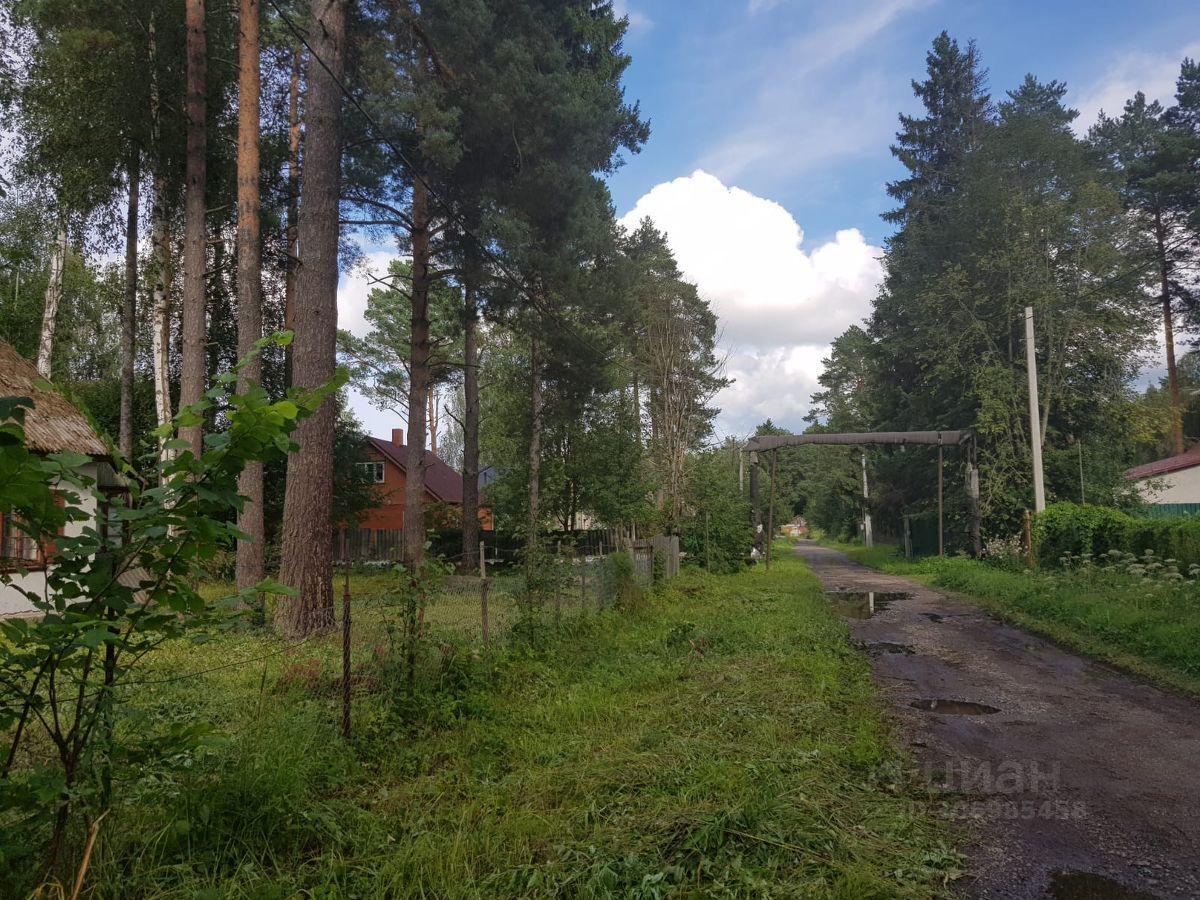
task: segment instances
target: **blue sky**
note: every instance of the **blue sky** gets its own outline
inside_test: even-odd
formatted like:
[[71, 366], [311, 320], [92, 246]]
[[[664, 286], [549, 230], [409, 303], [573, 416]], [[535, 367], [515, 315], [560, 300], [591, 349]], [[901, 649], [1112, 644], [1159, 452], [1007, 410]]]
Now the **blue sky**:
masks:
[[649, 145], [620, 169], [610, 183], [618, 213], [626, 211], [653, 186], [701, 167], [728, 183], [780, 202], [797, 217], [810, 241], [819, 242], [848, 226], [857, 227], [876, 245], [888, 234], [878, 214], [889, 205], [883, 186], [899, 172], [887, 149], [900, 111], [916, 112], [909, 81], [923, 77], [925, 51], [942, 28], [962, 42], [975, 37], [995, 96], [1016, 85], [1027, 72], [1068, 83], [1070, 99], [1090, 118], [1096, 101], [1121, 103], [1128, 87], [1141, 84], [1148, 93], [1169, 85], [1185, 52], [1200, 52], [1200, 2], [1151, 2], [984, 2], [980, 0], [894, 0], [830, 3], [805, 0], [628, 0], [618, 5], [632, 20], [626, 45], [633, 58], [626, 80], [628, 96], [638, 100], [653, 129]]
[[[924, 77], [924, 53], [943, 28], [962, 43], [975, 37], [995, 98], [1030, 73], [1067, 82], [1082, 134], [1101, 108], [1114, 114], [1137, 89], [1169, 102], [1182, 57], [1200, 57], [1200, 1], [1169, 0], [1146, 3], [1077, 0], [1007, 3], [963, 0], [616, 0], [617, 11], [629, 16], [627, 96], [638, 101], [653, 130], [648, 145], [609, 178], [615, 207], [626, 226], [647, 215], [665, 232], [683, 271], [719, 315], [729, 387], [718, 396], [717, 436], [747, 434], [766, 417], [799, 431], [830, 343], [838, 333], [867, 316], [882, 273], [882, 245], [890, 230], [879, 215], [891, 206], [884, 187], [901, 173], [889, 150], [900, 112], [919, 112], [910, 81]], [[366, 280], [349, 272], [339, 289], [340, 324], [357, 331], [366, 299]], [[359, 397], [354, 405], [372, 433], [386, 434], [397, 416], [372, 410]], [[367, 263], [382, 269], [391, 253], [373, 247]]]

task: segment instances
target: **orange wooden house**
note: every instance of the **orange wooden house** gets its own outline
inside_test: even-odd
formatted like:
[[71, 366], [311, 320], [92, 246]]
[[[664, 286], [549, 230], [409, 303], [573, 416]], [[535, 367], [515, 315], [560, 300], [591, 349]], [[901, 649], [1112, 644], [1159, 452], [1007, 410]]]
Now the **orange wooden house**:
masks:
[[[401, 534], [404, 523], [404, 497], [408, 448], [404, 441], [404, 430], [393, 428], [390, 440], [370, 436], [364, 448], [363, 460], [357, 464], [366, 480], [377, 486], [378, 505], [363, 514], [356, 529], [348, 536], [351, 554], [359, 558], [388, 558], [397, 554], [402, 544]], [[428, 449], [424, 453], [427, 524], [431, 527], [458, 527], [463, 500], [463, 477]], [[493, 527], [491, 510], [481, 504], [479, 514], [482, 530], [491, 531]]]

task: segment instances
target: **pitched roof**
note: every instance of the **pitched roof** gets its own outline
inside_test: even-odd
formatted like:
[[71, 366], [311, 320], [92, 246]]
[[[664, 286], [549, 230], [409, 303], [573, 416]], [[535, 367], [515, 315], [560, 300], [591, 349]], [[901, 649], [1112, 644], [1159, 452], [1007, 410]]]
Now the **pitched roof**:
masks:
[[35, 366], [23, 357], [7, 343], [0, 341], [0, 396], [27, 396], [33, 400], [34, 407], [26, 412], [24, 429], [28, 448], [40, 453], [73, 451], [94, 456], [107, 456], [110, 451], [83, 413], [64, 397], [53, 390], [39, 390], [36, 386], [39, 376]]
[[1135, 481], [1163, 475], [1169, 473], [1186, 469], [1200, 465], [1200, 444], [1197, 444], [1184, 453], [1131, 468], [1124, 473], [1126, 480]]
[[[428, 449], [424, 455], [426, 489], [443, 502], [461, 505], [463, 501], [463, 477]], [[388, 460], [407, 472], [407, 445], [393, 443], [388, 440], [370, 437], [368, 442]]]

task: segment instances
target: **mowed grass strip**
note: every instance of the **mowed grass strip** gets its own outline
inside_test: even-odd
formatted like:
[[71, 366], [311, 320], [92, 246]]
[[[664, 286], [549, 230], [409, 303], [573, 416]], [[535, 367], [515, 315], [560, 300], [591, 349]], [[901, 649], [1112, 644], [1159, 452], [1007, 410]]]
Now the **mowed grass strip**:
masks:
[[[156, 710], [202, 710], [232, 735], [183, 771], [163, 771], [152, 785], [127, 790], [127, 805], [113, 812], [96, 866], [102, 896], [324, 897], [696, 897], [940, 897], [958, 873], [959, 857], [905, 774], [905, 761], [892, 745], [863, 657], [848, 647], [844, 628], [827, 610], [818, 584], [795, 557], [783, 557], [772, 568], [723, 577], [686, 573], [637, 611], [572, 618], [547, 654], [509, 649], [481, 656], [458, 690], [431, 693], [415, 720], [398, 722], [381, 693], [360, 693], [355, 706], [355, 738], [348, 746], [337, 737], [334, 699], [280, 685], [277, 662], [222, 671], [196, 681], [158, 686]], [[235, 635], [206, 647], [207, 659], [244, 655], [252, 638]], [[333, 643], [305, 650], [333, 655]]]
[[1186, 692], [1200, 696], [1200, 585], [1194, 582], [1176, 583], [1144, 579], [1095, 567], [1077, 571], [1050, 570], [1016, 571], [1003, 569], [964, 557], [932, 558], [906, 563], [892, 547], [865, 548], [833, 544], [861, 563], [961, 594], [983, 608], [1015, 624], [1043, 634], [1066, 646]]

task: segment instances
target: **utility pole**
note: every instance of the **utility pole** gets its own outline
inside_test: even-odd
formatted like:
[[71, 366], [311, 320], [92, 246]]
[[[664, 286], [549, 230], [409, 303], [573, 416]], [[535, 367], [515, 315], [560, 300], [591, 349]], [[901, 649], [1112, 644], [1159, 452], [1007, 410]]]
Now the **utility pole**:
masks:
[[969, 504], [970, 524], [970, 534], [972, 549], [972, 555], [977, 558], [981, 556], [982, 550], [981, 525], [979, 469], [977, 463], [977, 449], [974, 436], [972, 437], [968, 452], [967, 495]]
[[774, 511], [777, 450], [773, 450], [771, 454], [770, 477], [771, 482], [770, 487], [767, 531], [766, 538], [766, 568], [769, 572], [772, 558], [772, 548], [774, 533]]
[[866, 452], [864, 448], [861, 452], [862, 474], [862, 485], [864, 542], [866, 547], [873, 547], [873, 537], [871, 517], [869, 510], [869, 501]]
[[938, 516], [938, 556], [944, 556], [944, 450], [940, 434], [939, 432], [938, 453], [938, 473], [937, 494]]
[[1026, 306], [1025, 313], [1026, 350], [1029, 393], [1029, 408], [1035, 506], [1035, 513], [1045, 511], [1045, 497], [1037, 374], [1035, 350], [1034, 319], [1033, 308]]

